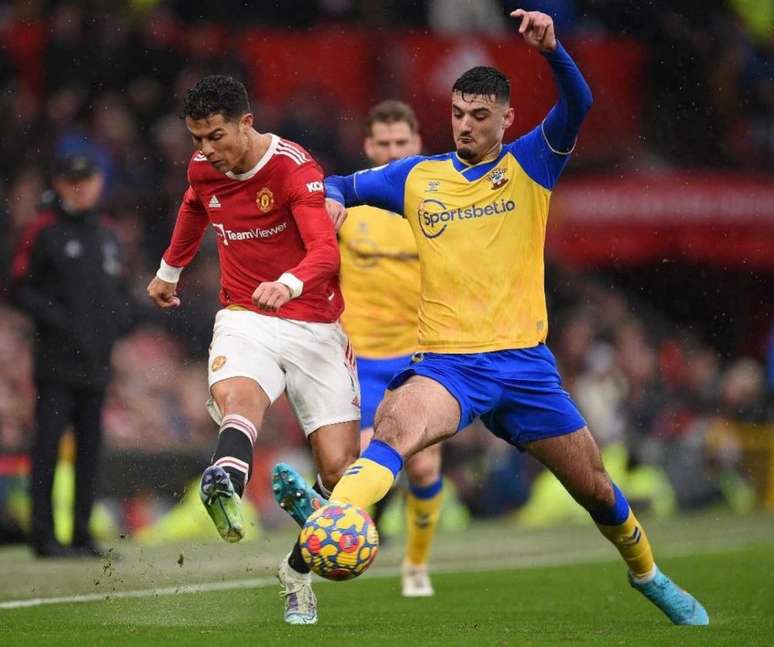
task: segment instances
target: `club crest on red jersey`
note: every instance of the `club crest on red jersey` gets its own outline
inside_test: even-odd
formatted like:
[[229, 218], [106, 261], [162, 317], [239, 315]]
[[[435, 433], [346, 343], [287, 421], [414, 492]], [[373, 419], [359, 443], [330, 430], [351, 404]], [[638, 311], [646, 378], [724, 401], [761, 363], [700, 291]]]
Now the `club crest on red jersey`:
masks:
[[274, 197], [272, 192], [269, 188], [265, 187], [256, 194], [256, 203], [259, 209], [264, 213], [270, 212], [274, 205]]

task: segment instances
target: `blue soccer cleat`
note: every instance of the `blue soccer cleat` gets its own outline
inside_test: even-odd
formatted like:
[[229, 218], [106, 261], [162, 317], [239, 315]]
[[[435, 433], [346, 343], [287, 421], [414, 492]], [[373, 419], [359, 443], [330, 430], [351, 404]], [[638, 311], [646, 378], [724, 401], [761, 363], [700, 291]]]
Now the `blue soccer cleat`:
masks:
[[709, 617], [703, 606], [692, 596], [674, 583], [655, 566], [656, 572], [655, 577], [648, 582], [638, 583], [629, 576], [631, 586], [640, 592], [665, 613], [674, 624], [681, 625], [709, 625]]
[[229, 475], [223, 468], [214, 465], [207, 468], [203, 473], [200, 488], [200, 497], [204, 506], [222, 538], [230, 543], [239, 542], [244, 536], [244, 524], [240, 508], [240, 497], [235, 491]]
[[309, 486], [301, 475], [290, 465], [283, 463], [278, 463], [272, 470], [272, 488], [275, 500], [296, 522], [302, 528], [308, 518], [314, 511], [328, 503], [325, 499]]

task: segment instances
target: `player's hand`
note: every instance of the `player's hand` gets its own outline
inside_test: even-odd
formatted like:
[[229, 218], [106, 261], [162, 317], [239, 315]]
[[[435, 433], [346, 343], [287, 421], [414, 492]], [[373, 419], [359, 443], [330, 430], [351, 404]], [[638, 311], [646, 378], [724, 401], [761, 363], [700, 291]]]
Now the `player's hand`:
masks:
[[345, 221], [347, 216], [346, 208], [339, 202], [330, 198], [325, 198], [325, 207], [327, 212], [333, 223], [335, 231], [338, 231]]
[[557, 44], [553, 21], [549, 15], [536, 11], [526, 11], [522, 9], [517, 9], [509, 15], [515, 18], [521, 18], [521, 23], [518, 30], [528, 45], [536, 48], [543, 52], [549, 53], [555, 51]]
[[252, 301], [254, 305], [261, 309], [275, 312], [292, 299], [290, 288], [284, 284], [276, 281], [274, 282], [265, 282], [260, 284], [253, 293], [252, 297]]
[[147, 287], [147, 291], [150, 298], [156, 305], [162, 308], [170, 308], [180, 306], [181, 302], [180, 298], [176, 294], [177, 283], [172, 283], [164, 281], [155, 276]]

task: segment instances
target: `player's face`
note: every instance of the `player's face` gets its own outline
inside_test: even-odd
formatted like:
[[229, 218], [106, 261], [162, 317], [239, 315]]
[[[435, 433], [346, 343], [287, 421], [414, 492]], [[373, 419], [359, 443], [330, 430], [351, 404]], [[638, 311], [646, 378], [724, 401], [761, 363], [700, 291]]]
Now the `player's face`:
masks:
[[421, 149], [421, 141], [418, 133], [412, 132], [411, 128], [407, 122], [396, 122], [390, 123], [376, 122], [372, 124], [370, 136], [364, 140], [364, 151], [369, 160], [376, 166], [378, 166], [419, 153]]
[[229, 120], [219, 113], [214, 113], [203, 119], [194, 119], [186, 117], [186, 126], [192, 137], [194, 145], [207, 159], [218, 172], [225, 173], [240, 168], [243, 160], [248, 152], [250, 144], [249, 132], [252, 128], [252, 114], [244, 114], [239, 120]]
[[452, 127], [456, 150], [459, 157], [471, 163], [477, 163], [499, 150], [505, 131], [513, 123], [514, 111], [507, 103], [499, 102], [494, 96], [470, 95], [454, 92], [452, 96]]
[[102, 174], [96, 173], [88, 177], [76, 180], [71, 180], [64, 178], [55, 178], [53, 184], [64, 208], [69, 212], [76, 212], [89, 211], [95, 207], [101, 195], [104, 182]]

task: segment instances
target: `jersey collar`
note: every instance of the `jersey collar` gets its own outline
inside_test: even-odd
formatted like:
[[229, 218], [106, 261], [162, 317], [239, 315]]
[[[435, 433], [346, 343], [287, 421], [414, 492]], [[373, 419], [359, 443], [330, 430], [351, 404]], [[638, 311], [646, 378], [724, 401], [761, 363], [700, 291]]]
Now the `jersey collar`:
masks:
[[251, 179], [253, 177], [268, 163], [275, 152], [279, 139], [277, 135], [268, 132], [271, 138], [270, 144], [263, 156], [261, 157], [253, 168], [241, 174], [234, 173], [230, 171], [226, 172], [226, 176], [234, 180], [243, 181]]
[[451, 157], [452, 163], [455, 169], [469, 181], [475, 181], [497, 165], [501, 160], [507, 151], [505, 147], [501, 144], [498, 154], [493, 158], [479, 162], [475, 164], [470, 164], [461, 159], [455, 151]]

